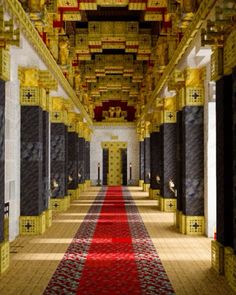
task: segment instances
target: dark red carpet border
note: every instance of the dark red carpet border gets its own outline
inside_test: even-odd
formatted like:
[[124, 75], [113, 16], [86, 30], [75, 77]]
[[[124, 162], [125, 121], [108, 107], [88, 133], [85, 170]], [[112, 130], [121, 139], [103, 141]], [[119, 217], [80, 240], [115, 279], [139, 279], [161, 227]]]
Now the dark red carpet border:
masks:
[[128, 190], [123, 189], [120, 187], [110, 187], [105, 191], [101, 191], [94, 202], [60, 263], [50, 281], [44, 293], [45, 294], [82, 294], [86, 295], [99, 294], [120, 294], [125, 295], [132, 294], [174, 294], [172, 287], [145, 227], [137, 208]]

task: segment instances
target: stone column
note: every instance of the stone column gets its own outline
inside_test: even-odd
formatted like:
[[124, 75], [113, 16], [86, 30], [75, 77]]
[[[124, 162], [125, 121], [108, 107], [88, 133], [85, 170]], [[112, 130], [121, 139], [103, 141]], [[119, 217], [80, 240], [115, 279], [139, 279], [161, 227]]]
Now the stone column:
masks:
[[77, 129], [79, 134], [78, 143], [79, 154], [78, 157], [79, 164], [78, 166], [79, 184], [79, 189], [81, 192], [85, 190], [85, 147], [84, 128], [84, 123], [79, 121]]
[[[160, 166], [161, 158], [161, 147], [160, 128], [158, 122], [152, 122], [152, 125], [150, 137], [150, 175], [151, 173], [150, 186], [149, 195], [152, 199], [156, 199], [159, 203], [160, 189], [160, 180], [161, 169], [160, 171], [161, 164]], [[158, 114], [157, 110], [156, 113]]]
[[76, 126], [78, 118], [77, 114], [69, 111], [68, 116], [68, 160], [67, 164], [68, 164], [67, 168], [68, 174], [68, 193], [70, 197], [71, 200], [75, 200], [79, 198], [78, 185], [78, 154], [79, 156], [78, 147], [78, 136], [76, 128]]
[[176, 185], [176, 97], [164, 98], [163, 108], [163, 112], [162, 123], [160, 127], [160, 138], [162, 146], [161, 147], [161, 151], [160, 172], [161, 170], [160, 179], [160, 196], [159, 209], [162, 211], [171, 212], [175, 212], [176, 208], [176, 198], [173, 185]]
[[182, 166], [182, 179], [178, 183], [179, 192], [178, 193], [179, 209], [183, 208], [179, 213], [179, 228], [181, 233], [188, 234], [200, 235], [204, 234], [205, 227], [204, 224], [204, 124], [203, 120], [204, 90], [203, 83], [204, 77], [204, 69], [193, 69], [187, 68], [185, 71], [185, 86], [180, 90], [179, 99], [182, 104], [182, 111], [177, 118], [183, 123], [179, 123], [179, 136], [181, 136], [178, 141], [181, 145], [181, 150], [178, 155], [181, 159], [179, 159], [178, 164]]
[[145, 192], [147, 192], [149, 191], [150, 183], [150, 132], [149, 130], [150, 126], [150, 122], [145, 122], [144, 140], [144, 181], [143, 188]]
[[139, 136], [139, 186], [142, 187], [143, 187], [144, 181], [144, 131], [141, 127], [138, 134]]
[[66, 101], [62, 98], [58, 97], [52, 97], [52, 104], [50, 113], [51, 129], [51, 199], [50, 201], [51, 205], [51, 209], [57, 211], [64, 211], [68, 209], [70, 205], [70, 199], [68, 195], [68, 166], [67, 162], [68, 154], [68, 146], [67, 117], [67, 112], [64, 105]]
[[46, 90], [40, 86], [39, 71], [37, 68], [21, 68], [19, 77], [21, 82], [20, 92], [21, 108], [21, 184], [20, 207], [20, 234], [22, 235], [43, 234], [46, 228], [46, 216], [47, 202], [45, 194], [44, 176], [47, 158], [44, 152], [44, 145], [46, 145], [46, 135], [44, 142], [43, 121], [44, 123], [43, 110], [43, 103], [46, 99]]
[[86, 125], [84, 137], [85, 139], [85, 189], [88, 189], [91, 184], [90, 179], [90, 148], [91, 132], [88, 126]]

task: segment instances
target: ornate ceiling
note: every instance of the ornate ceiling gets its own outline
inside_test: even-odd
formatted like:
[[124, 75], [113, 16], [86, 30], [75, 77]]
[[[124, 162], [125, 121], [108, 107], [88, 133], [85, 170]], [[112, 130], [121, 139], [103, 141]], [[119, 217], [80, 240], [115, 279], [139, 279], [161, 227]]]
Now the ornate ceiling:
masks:
[[182, 37], [185, 30], [192, 19], [201, 1], [193, 0], [82, 0], [21, 0], [22, 5], [29, 16], [35, 27], [67, 79], [76, 92], [78, 98], [83, 104], [86, 110], [95, 121], [135, 121], [139, 116], [156, 84], [161, 76]]

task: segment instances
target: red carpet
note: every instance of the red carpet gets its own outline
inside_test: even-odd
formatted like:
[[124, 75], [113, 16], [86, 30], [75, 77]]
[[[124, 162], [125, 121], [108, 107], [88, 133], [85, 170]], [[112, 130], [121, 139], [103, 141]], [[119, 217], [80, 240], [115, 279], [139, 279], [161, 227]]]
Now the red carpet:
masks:
[[[124, 190], [125, 196], [121, 187], [109, 187], [105, 194], [101, 192], [95, 201], [62, 260], [43, 294], [82, 294], [86, 295], [99, 294], [107, 294], [111, 295], [116, 294], [128, 295], [143, 294], [175, 294], [158, 256], [150, 239], [135, 205], [128, 191]], [[103, 200], [104, 198], [104, 202], [98, 203]]]

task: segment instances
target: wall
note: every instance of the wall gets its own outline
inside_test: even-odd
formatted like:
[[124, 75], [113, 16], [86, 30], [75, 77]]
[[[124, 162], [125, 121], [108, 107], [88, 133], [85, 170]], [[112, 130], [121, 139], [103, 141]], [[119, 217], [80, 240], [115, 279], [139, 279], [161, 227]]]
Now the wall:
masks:
[[[115, 126], [109, 126], [104, 127], [100, 126], [95, 126], [93, 132], [91, 142], [90, 159], [91, 159], [90, 163], [91, 179], [93, 184], [97, 184], [97, 180], [98, 176], [97, 167], [99, 161], [101, 165], [101, 180], [102, 178], [102, 150], [101, 143], [105, 141], [124, 141], [127, 142], [127, 174], [129, 180], [129, 163], [132, 163], [132, 184], [138, 184], [139, 174], [138, 168], [139, 166], [139, 144], [137, 136], [135, 127]], [[112, 137], [116, 135], [119, 139], [113, 140]]]

